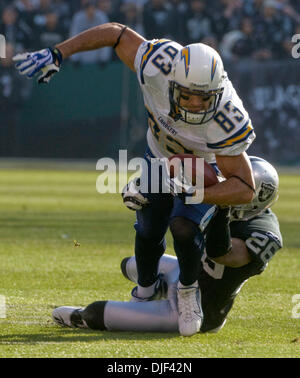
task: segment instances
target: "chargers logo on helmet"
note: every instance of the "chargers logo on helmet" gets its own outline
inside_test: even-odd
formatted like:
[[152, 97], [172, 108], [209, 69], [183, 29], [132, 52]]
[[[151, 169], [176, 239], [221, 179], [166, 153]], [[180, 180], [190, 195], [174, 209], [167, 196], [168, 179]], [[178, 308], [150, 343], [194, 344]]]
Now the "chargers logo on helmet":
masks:
[[186, 77], [188, 76], [190, 65], [190, 51], [189, 47], [185, 47], [181, 52], [181, 61], [183, 58], [185, 67], [185, 73]]
[[215, 57], [213, 57], [212, 60], [211, 75], [211, 81], [213, 81], [215, 75], [217, 64], [218, 63]]

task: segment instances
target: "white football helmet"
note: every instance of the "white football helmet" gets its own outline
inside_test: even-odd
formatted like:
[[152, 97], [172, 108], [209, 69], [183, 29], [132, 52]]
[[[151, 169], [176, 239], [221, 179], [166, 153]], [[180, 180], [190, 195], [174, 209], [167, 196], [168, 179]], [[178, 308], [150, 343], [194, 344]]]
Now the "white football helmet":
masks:
[[278, 198], [278, 194], [279, 180], [277, 172], [275, 168], [269, 163], [265, 160], [261, 158], [253, 156], [249, 156], [250, 159], [255, 182], [256, 192], [255, 196], [251, 203], [242, 205], [236, 205], [231, 208], [231, 220], [242, 221], [248, 220], [256, 216], [274, 204]]
[[[170, 116], [176, 120], [181, 120], [189, 124], [193, 124], [197, 125], [206, 123], [214, 117], [222, 96], [224, 89], [224, 81], [227, 76], [224, 70], [222, 59], [216, 51], [207, 45], [200, 43], [196, 43], [185, 46], [181, 49], [177, 55], [172, 67], [171, 77], [169, 85]], [[192, 112], [180, 105], [181, 93], [183, 89], [189, 92], [193, 95], [198, 95], [202, 97], [203, 101], [209, 101], [207, 110], [203, 110], [196, 112]]]

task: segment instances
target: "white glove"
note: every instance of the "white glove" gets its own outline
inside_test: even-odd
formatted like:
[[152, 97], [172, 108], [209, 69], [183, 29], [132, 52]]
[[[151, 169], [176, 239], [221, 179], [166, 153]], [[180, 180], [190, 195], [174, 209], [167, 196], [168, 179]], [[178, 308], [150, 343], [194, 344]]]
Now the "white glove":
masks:
[[170, 175], [170, 163], [167, 158], [162, 159], [165, 163], [164, 167], [165, 171], [165, 186], [166, 184], [168, 188], [169, 186], [170, 193], [174, 196], [184, 197], [186, 195], [191, 195], [194, 193], [195, 189], [185, 176], [184, 173], [183, 166], [183, 162], [180, 162], [178, 166], [176, 167], [176, 171], [177, 173], [175, 177], [171, 178]]
[[140, 180], [139, 178], [135, 178], [134, 180], [128, 182], [128, 184], [123, 188], [122, 193], [123, 201], [127, 208], [134, 211], [141, 210], [149, 203], [148, 199], [143, 196], [139, 190]]
[[49, 83], [50, 79], [55, 73], [59, 72], [62, 60], [62, 56], [60, 52], [57, 48], [48, 48], [35, 52], [18, 54], [13, 57], [13, 61], [17, 62], [16, 67], [21, 75], [25, 75], [29, 78], [31, 78], [39, 72], [42, 74], [38, 78], [38, 83]]

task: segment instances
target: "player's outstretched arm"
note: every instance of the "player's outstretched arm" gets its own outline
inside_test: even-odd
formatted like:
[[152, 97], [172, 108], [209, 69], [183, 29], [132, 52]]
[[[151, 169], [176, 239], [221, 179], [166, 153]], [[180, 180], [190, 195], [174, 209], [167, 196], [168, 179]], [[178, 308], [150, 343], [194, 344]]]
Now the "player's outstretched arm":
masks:
[[131, 29], [121, 24], [113, 22], [97, 26], [87, 30], [55, 46], [59, 49], [64, 59], [78, 52], [80, 52], [98, 49], [104, 47], [114, 47], [116, 52], [119, 57], [128, 67], [134, 71], [134, 61], [139, 46], [145, 39], [140, 35]]
[[34, 77], [37, 73], [41, 75], [37, 78], [39, 83], [48, 83], [53, 75], [59, 71], [63, 60], [76, 53], [81, 52], [98, 49], [104, 47], [113, 47], [121, 60], [125, 64], [134, 71], [134, 62], [137, 51], [144, 38], [126, 26], [118, 23], [107, 23], [87, 30], [67, 40], [60, 43], [53, 47], [46, 48], [35, 52], [26, 52], [21, 54], [17, 54], [13, 59], [16, 63], [16, 67], [21, 75], [24, 75], [30, 78]]

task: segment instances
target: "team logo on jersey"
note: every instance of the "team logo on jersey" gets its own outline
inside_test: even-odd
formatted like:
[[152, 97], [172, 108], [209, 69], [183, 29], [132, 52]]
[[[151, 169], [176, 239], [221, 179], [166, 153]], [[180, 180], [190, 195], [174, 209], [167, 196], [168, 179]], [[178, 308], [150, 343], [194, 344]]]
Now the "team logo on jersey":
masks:
[[264, 202], [268, 200], [273, 194], [276, 189], [274, 185], [270, 183], [264, 183], [264, 181], [261, 185], [261, 188], [258, 195], [258, 198], [260, 202]]
[[189, 47], [185, 47], [181, 52], [181, 61], [182, 59], [184, 60], [185, 70], [186, 77], [188, 76], [190, 63], [190, 51]]
[[211, 81], [213, 81], [216, 70], [217, 64], [218, 63], [215, 57], [212, 58], [211, 74]]

